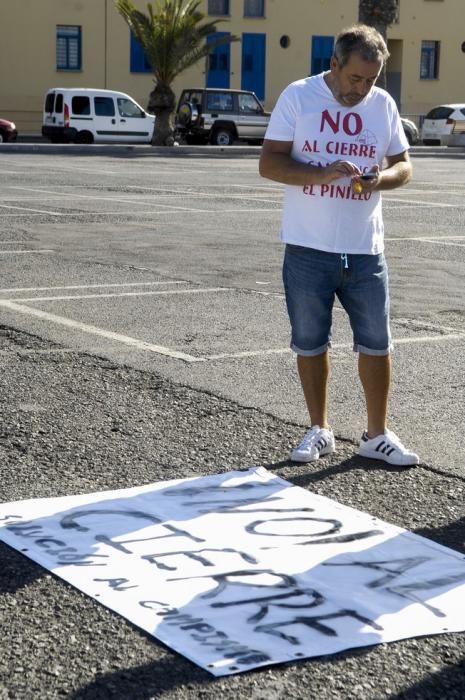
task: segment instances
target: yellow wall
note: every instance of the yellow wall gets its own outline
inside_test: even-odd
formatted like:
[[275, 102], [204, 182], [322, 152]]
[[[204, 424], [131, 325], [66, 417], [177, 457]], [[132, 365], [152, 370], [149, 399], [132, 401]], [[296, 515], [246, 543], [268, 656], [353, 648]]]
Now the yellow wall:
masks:
[[[131, 74], [129, 67], [129, 30], [115, 8], [112, 0], [0, 0], [0, 116], [15, 119], [21, 132], [40, 132], [43, 97], [48, 88], [60, 86], [106, 87], [127, 92], [145, 107], [153, 82], [150, 74]], [[461, 44], [465, 39], [463, 19], [464, 0], [400, 0], [400, 22], [389, 28], [388, 35], [392, 56], [388, 69], [401, 73], [401, 111], [405, 114], [423, 114], [433, 105], [445, 102], [465, 102], [465, 53], [461, 52]], [[334, 35], [342, 28], [357, 20], [358, 0], [266, 0], [266, 18], [243, 18], [243, 0], [230, 0], [231, 14], [227, 22], [218, 23], [218, 31], [230, 31], [239, 36], [244, 32], [266, 33], [266, 107], [271, 110], [281, 90], [290, 82], [310, 73], [311, 35]], [[57, 24], [81, 25], [82, 29], [82, 71], [56, 71], [55, 48]], [[419, 80], [421, 40], [441, 41], [440, 75], [438, 80]], [[205, 61], [177, 78], [173, 87], [178, 95], [184, 86], [205, 85]], [[241, 88], [241, 46], [239, 42], [231, 45], [231, 88]], [[282, 35], [290, 36], [290, 45], [286, 50], [280, 47], [279, 40]], [[146, 9], [146, 0], [137, 0], [136, 4], [142, 9]], [[202, 8], [206, 12], [208, 0], [202, 0]]]
[[[401, 0], [399, 24], [391, 26], [387, 36], [403, 40], [402, 91], [402, 112], [424, 113], [437, 104], [460, 102], [465, 104], [465, 54], [461, 50], [461, 45], [465, 40], [465, 26], [464, 19], [465, 3], [461, 0]], [[422, 40], [441, 41], [438, 80], [420, 80], [420, 56]]]

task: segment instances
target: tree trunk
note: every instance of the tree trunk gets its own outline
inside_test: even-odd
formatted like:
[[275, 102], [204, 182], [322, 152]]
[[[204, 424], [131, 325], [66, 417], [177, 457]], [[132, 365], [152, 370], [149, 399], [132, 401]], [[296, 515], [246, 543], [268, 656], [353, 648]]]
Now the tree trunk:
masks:
[[155, 115], [155, 125], [152, 140], [152, 146], [169, 146], [174, 144], [174, 115], [176, 104], [175, 94], [169, 85], [163, 85], [156, 83], [154, 88], [150, 94], [147, 110]]

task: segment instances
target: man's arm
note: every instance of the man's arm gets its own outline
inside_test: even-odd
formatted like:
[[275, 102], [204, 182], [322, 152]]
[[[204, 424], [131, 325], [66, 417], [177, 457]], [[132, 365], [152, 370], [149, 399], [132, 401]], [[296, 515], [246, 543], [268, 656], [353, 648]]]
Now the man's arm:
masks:
[[343, 177], [353, 177], [361, 174], [359, 168], [349, 161], [338, 160], [325, 167], [317, 166], [296, 161], [292, 158], [291, 153], [293, 143], [289, 141], [277, 141], [264, 139], [259, 165], [259, 172], [261, 176], [284, 184], [300, 186], [316, 184], [326, 184]]
[[380, 190], [385, 190], [394, 189], [406, 184], [409, 182], [412, 176], [412, 167], [408, 152], [409, 151], [405, 151], [396, 155], [386, 157], [387, 164], [387, 168], [383, 169], [380, 173], [377, 184], [375, 189]]

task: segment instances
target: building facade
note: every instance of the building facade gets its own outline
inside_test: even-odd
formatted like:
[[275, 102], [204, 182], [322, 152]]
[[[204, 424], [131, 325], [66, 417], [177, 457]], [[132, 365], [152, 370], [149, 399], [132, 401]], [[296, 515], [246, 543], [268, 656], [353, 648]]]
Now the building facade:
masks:
[[[0, 0], [0, 117], [15, 120], [21, 133], [40, 133], [44, 95], [50, 87], [88, 87], [113, 89], [128, 93], [145, 107], [153, 84], [153, 77], [143, 53], [111, 0]], [[268, 109], [272, 108], [282, 89], [292, 81], [327, 69], [335, 33], [358, 20], [358, 0], [202, 0], [201, 8], [211, 19], [218, 20], [218, 33], [230, 33], [239, 37], [241, 41], [219, 47], [211, 56], [180, 76], [173, 86], [178, 95], [184, 87], [208, 86], [253, 89]], [[403, 115], [421, 115], [438, 103], [465, 102], [465, 25], [463, 21], [464, 0], [400, 0], [398, 21], [388, 29], [388, 45], [391, 55], [387, 68], [387, 84]], [[136, 0], [136, 6], [146, 9], [146, 0]]]

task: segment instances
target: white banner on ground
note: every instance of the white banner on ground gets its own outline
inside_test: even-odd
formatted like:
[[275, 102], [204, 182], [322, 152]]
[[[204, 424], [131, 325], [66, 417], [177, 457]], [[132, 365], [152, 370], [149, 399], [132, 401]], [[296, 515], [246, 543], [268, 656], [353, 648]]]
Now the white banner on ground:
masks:
[[137, 488], [67, 497], [27, 500], [0, 505], [0, 539], [218, 677], [280, 662], [336, 653], [342, 650], [417, 636], [465, 630], [465, 556], [366, 514], [294, 486], [262, 468], [204, 477], [155, 483]]

